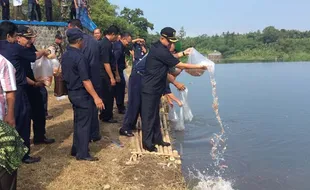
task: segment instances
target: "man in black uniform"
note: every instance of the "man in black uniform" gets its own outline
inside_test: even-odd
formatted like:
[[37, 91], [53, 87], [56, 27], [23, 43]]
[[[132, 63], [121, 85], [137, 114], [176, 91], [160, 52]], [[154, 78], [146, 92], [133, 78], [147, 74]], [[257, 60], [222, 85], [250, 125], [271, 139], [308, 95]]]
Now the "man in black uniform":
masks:
[[[142, 103], [141, 107], [142, 119], [142, 136], [143, 148], [150, 151], [157, 151], [155, 144], [166, 146], [170, 146], [170, 144], [163, 141], [162, 136], [160, 129], [160, 122], [159, 109], [161, 96], [162, 96], [166, 87], [167, 75], [169, 68], [176, 67], [182, 69], [207, 69], [206, 65], [195, 65], [182, 63], [175, 57], [180, 57], [186, 53], [181, 52], [175, 56], [171, 55], [170, 49], [174, 49], [175, 43], [178, 41], [175, 36], [176, 32], [173, 28], [167, 27], [163, 29], [162, 28], [160, 40], [152, 45], [146, 59], [146, 64], [145, 73], [142, 78], [142, 90], [141, 97]], [[179, 56], [177, 55], [182, 54]]]
[[10, 18], [10, 7], [9, 0], [0, 0], [0, 3], [2, 7], [2, 20], [9, 20]]
[[[28, 153], [24, 156], [23, 161], [25, 163], [34, 163], [40, 161], [40, 157], [30, 157], [30, 114], [31, 110], [29, 100], [27, 94], [27, 80], [26, 76], [27, 70], [26, 66], [29, 62], [34, 62], [36, 59], [49, 53], [43, 50], [35, 53], [30, 51], [27, 47], [31, 39], [34, 35], [30, 31], [28, 27], [22, 26], [18, 29], [18, 38], [17, 36], [18, 43], [15, 43], [13, 39], [16, 34], [16, 27], [13, 23], [9, 22], [4, 22], [0, 24], [0, 25], [1, 40], [0, 38], [1, 48], [0, 53], [8, 59], [12, 63], [16, 70], [15, 74], [16, 78], [17, 90], [15, 94], [15, 106], [14, 113], [15, 117], [16, 129], [21, 137], [23, 138], [25, 144], [29, 149]], [[38, 83], [34, 83], [34, 85], [38, 85]], [[6, 41], [5, 37], [8, 37]]]
[[103, 110], [100, 114], [100, 119], [105, 122], [110, 123], [116, 123], [117, 121], [113, 119], [113, 113], [114, 93], [114, 88], [116, 84], [116, 82], [115, 78], [119, 77], [118, 73], [116, 73], [116, 68], [114, 64], [113, 66], [113, 60], [114, 58], [112, 48], [112, 42], [116, 41], [120, 32], [119, 33], [119, 28], [115, 26], [111, 26], [106, 30], [105, 37], [100, 41], [101, 61], [100, 75], [101, 77], [101, 97], [103, 100], [105, 104], [105, 110]]
[[71, 153], [72, 156], [76, 156], [76, 160], [98, 161], [98, 158], [92, 157], [89, 153], [88, 146], [90, 138], [90, 131], [92, 122], [93, 108], [95, 106], [99, 109], [104, 109], [104, 105], [102, 101], [99, 97], [95, 90], [93, 85], [90, 79], [90, 75], [91, 71], [81, 50], [83, 41], [83, 32], [77, 28], [73, 28], [68, 30], [66, 34], [68, 38], [69, 45], [66, 52], [62, 57], [61, 65], [64, 79], [67, 85], [69, 99], [73, 106], [74, 116], [74, 136], [72, 148]]
[[[46, 88], [43, 86], [45, 86], [43, 82], [37, 81], [36, 80], [34, 76], [33, 70], [31, 68], [31, 62], [29, 59], [28, 62], [25, 66], [27, 71], [26, 72], [28, 86], [27, 87], [27, 93], [29, 100], [31, 108], [31, 113], [30, 115], [32, 120], [34, 137], [33, 139], [33, 143], [36, 144], [50, 144], [55, 142], [55, 139], [50, 139], [46, 138], [45, 133], [46, 135], [46, 113], [45, 111], [43, 97], [41, 92], [41, 88]], [[29, 54], [34, 54], [34, 56], [37, 51], [38, 52], [33, 44], [35, 40], [35, 35], [31, 38], [31, 39], [27, 45], [29, 52], [30, 50]], [[31, 33], [35, 34], [34, 32], [30, 29]], [[19, 28], [23, 28], [22, 26]]]
[[[81, 50], [86, 60], [86, 62], [89, 66], [90, 70], [89, 76], [92, 83], [96, 92], [96, 93], [100, 95], [101, 91], [100, 66], [100, 47], [97, 41], [91, 36], [85, 33], [83, 33], [83, 46]], [[99, 127], [98, 111], [95, 106], [93, 106], [92, 123], [91, 125], [90, 140], [94, 142], [100, 140], [101, 138]], [[81, 21], [77, 19], [74, 19], [69, 22], [68, 28], [78, 28], [82, 31], [82, 26]]]
[[124, 106], [125, 91], [126, 83], [123, 71], [126, 67], [126, 62], [125, 58], [126, 54], [126, 48], [131, 42], [132, 41], [131, 34], [130, 34], [126, 32], [121, 34], [121, 37], [119, 41], [113, 43], [113, 50], [115, 66], [117, 71], [115, 72], [117, 73], [116, 78], [115, 95], [116, 103], [118, 108], [118, 112], [121, 114], [125, 114], [125, 104]]
[[96, 28], [93, 33], [94, 38], [98, 41], [101, 41], [102, 39], [102, 33], [100, 28]]

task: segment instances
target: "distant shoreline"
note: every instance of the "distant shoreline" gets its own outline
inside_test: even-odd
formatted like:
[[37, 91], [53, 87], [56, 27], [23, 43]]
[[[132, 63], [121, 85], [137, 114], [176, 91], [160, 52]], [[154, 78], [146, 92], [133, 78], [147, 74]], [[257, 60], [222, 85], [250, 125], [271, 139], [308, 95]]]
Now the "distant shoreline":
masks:
[[292, 62], [296, 63], [309, 62], [310, 64], [310, 60], [306, 61], [281, 61], [283, 60], [279, 61], [271, 60], [270, 61], [262, 60], [252, 61], [254, 60], [223, 60], [220, 62], [216, 62], [216, 64], [231, 64], [246, 63], [252, 64], [253, 63], [294, 63]]

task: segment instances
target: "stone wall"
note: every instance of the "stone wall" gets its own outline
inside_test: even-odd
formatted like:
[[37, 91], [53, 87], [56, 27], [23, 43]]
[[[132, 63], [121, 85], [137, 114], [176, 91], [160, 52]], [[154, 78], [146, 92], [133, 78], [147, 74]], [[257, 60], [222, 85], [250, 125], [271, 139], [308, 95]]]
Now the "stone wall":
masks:
[[35, 45], [37, 49], [41, 49], [49, 47], [50, 45], [54, 43], [55, 39], [55, 34], [56, 36], [57, 31], [60, 31], [64, 36], [66, 28], [67, 27], [57, 26], [43, 26], [31, 25], [27, 25], [36, 31], [37, 32], [37, 36], [36, 40]]

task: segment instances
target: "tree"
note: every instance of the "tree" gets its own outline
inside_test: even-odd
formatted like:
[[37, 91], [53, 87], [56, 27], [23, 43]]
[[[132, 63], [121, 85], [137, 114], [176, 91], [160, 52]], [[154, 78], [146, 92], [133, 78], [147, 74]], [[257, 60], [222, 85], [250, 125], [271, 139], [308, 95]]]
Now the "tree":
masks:
[[186, 33], [184, 27], [182, 26], [179, 32], [178, 38], [179, 37], [182, 41], [186, 35]]
[[266, 27], [263, 31], [263, 36], [262, 38], [264, 43], [267, 44], [273, 43], [277, 41], [279, 38], [280, 34], [279, 29], [278, 31], [275, 27], [271, 26], [268, 26], [270, 27]]

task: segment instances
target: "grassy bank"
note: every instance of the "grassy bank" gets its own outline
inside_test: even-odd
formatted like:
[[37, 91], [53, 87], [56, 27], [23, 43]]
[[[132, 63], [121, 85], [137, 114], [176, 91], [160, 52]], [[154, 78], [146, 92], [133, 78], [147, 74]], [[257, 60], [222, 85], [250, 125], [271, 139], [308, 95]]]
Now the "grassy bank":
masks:
[[[97, 162], [92, 162], [76, 161], [75, 158], [69, 155], [73, 136], [73, 114], [70, 102], [67, 100], [57, 101], [50, 90], [49, 93], [49, 113], [55, 117], [51, 120], [47, 122], [47, 136], [52, 137], [56, 139], [56, 143], [51, 145], [40, 145], [32, 146], [32, 155], [43, 157], [40, 163], [29, 165], [22, 165], [18, 174], [18, 189], [23, 190], [84, 190], [117, 189], [148, 189], [179, 190], [186, 189], [183, 177], [180, 168], [168, 167], [167, 162], [162, 158], [151, 156], [143, 156], [138, 164], [128, 163], [133, 145], [129, 138], [119, 137], [118, 130], [121, 125], [122, 115], [115, 114], [115, 118], [120, 122], [117, 124], [106, 124], [100, 123], [100, 128], [103, 139], [98, 142], [90, 144], [90, 150], [92, 155], [97, 156], [100, 160]], [[119, 143], [125, 144], [123, 148], [119, 146]]]

